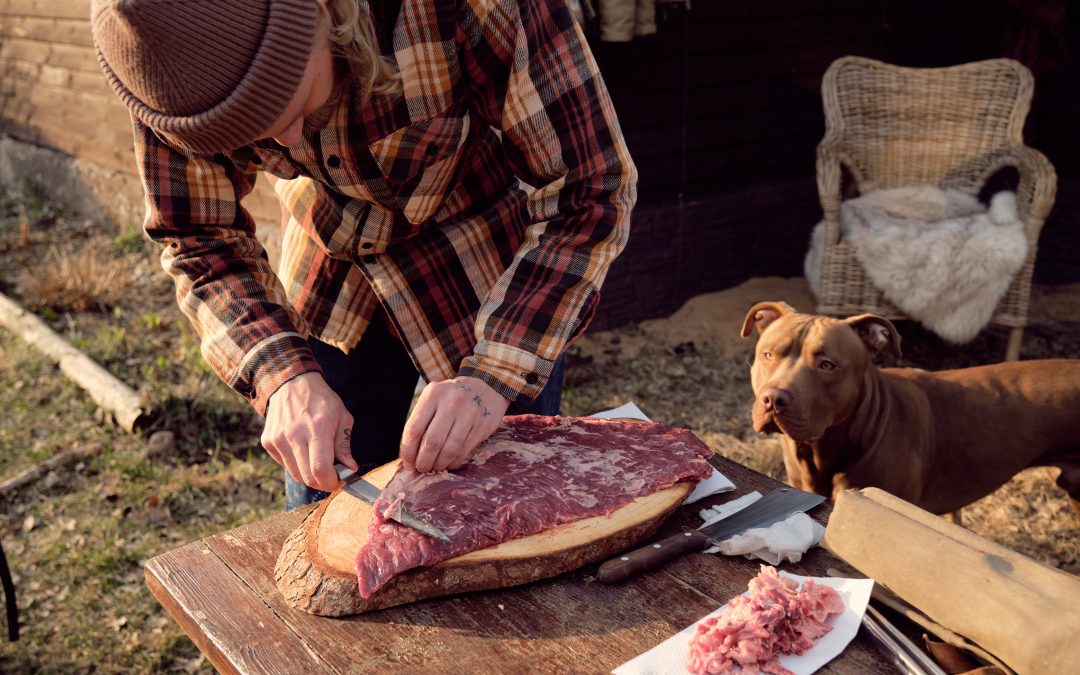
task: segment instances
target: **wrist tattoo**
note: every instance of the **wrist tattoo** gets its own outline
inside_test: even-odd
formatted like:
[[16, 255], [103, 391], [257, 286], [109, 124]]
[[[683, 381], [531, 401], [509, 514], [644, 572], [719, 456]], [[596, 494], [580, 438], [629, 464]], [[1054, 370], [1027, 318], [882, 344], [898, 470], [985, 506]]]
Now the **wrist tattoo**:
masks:
[[345, 440], [351, 440], [351, 429], [346, 427], [343, 431]]
[[490, 413], [484, 404], [480, 396], [476, 394], [473, 398], [473, 401], [477, 403], [480, 408], [482, 412], [482, 416], [485, 417], [490, 416]]

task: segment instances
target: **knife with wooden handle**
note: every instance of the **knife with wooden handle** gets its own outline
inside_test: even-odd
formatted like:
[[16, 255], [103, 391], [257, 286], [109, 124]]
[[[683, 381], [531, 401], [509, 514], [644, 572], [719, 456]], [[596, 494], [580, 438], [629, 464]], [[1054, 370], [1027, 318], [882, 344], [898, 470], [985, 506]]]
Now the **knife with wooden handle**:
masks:
[[769, 526], [785, 519], [795, 513], [808, 511], [825, 500], [824, 496], [810, 493], [789, 487], [777, 489], [748, 506], [729, 516], [699, 529], [674, 535], [655, 543], [645, 546], [603, 563], [598, 570], [597, 579], [604, 583], [619, 583], [644, 572], [657, 568], [683, 554], [701, 551], [713, 544], [750, 529]]

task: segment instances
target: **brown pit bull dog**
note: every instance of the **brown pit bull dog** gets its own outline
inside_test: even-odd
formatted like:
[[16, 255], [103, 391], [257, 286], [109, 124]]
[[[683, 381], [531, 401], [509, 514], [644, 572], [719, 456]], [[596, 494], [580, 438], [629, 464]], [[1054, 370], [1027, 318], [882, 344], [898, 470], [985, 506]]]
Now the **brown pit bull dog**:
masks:
[[946, 514], [989, 494], [1021, 470], [1034, 466], [1056, 466], [1062, 470], [1057, 482], [1069, 495], [1080, 514], [1080, 360], [1046, 360], [1014, 362], [937, 372], [903, 368], [877, 368], [871, 358], [885, 348], [900, 356], [900, 337], [890, 321], [869, 313], [844, 320], [800, 313], [783, 302], [762, 302], [749, 309], [740, 334], [746, 339], [756, 324], [760, 332], [750, 376], [755, 397], [752, 416], [757, 432], [780, 432], [789, 484], [833, 498], [842, 489], [876, 486], [934, 513]]

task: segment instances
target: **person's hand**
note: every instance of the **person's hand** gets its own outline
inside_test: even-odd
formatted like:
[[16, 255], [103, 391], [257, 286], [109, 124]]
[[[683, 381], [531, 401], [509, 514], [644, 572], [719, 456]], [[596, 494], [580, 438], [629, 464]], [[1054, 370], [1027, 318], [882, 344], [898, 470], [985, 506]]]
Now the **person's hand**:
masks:
[[457, 468], [463, 464], [474, 449], [498, 428], [510, 402], [480, 379], [463, 376], [446, 381], [429, 383], [424, 389], [405, 427], [402, 439], [400, 457], [405, 466], [421, 472], [429, 472]]
[[331, 491], [342, 485], [333, 467], [335, 459], [356, 471], [357, 465], [352, 457], [350, 437], [352, 432], [353, 418], [337, 394], [332, 390], [319, 373], [309, 372], [286, 382], [270, 397], [261, 443], [273, 459], [284, 467], [294, 479], [316, 489]]

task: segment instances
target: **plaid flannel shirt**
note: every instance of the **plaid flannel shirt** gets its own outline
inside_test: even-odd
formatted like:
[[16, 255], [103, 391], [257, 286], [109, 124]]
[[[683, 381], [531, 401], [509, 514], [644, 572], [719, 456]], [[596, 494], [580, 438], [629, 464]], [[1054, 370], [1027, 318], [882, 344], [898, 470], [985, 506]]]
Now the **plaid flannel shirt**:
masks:
[[[135, 149], [149, 204], [144, 230], [164, 247], [161, 264], [175, 280], [179, 305], [202, 337], [202, 355], [222, 379], [264, 413], [270, 395], [288, 379], [319, 368], [304, 338], [311, 335], [347, 351], [357, 343], [380, 303], [427, 381], [468, 375], [480, 378], [508, 399], [538, 396], [562, 350], [582, 331], [593, 313], [607, 268], [625, 244], [636, 191], [636, 173], [596, 63], [563, 0], [404, 0], [393, 31], [393, 55], [402, 76], [402, 92], [374, 98], [362, 108], [354, 91], [343, 93], [327, 125], [290, 149], [268, 140], [212, 156], [178, 151], [136, 120]], [[271, 174], [285, 211], [281, 259], [275, 273], [256, 237], [254, 221], [240, 205], [261, 170]]]

